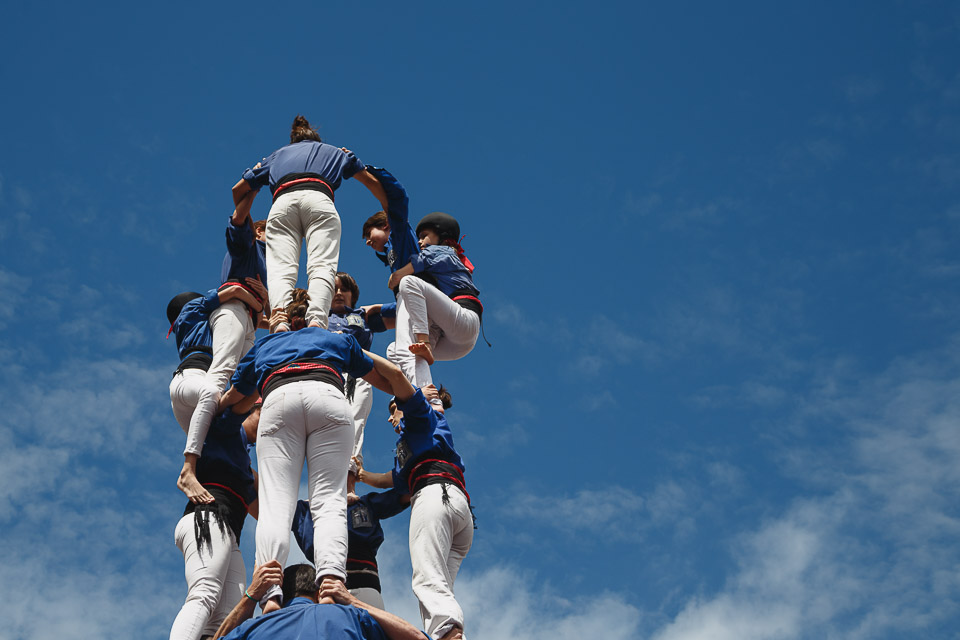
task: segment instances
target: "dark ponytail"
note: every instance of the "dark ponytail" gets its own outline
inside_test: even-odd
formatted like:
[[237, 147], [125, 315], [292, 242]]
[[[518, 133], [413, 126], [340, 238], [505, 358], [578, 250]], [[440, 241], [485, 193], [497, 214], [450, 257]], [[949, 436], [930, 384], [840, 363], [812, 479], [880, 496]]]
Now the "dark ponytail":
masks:
[[304, 328], [306, 325], [306, 315], [310, 298], [307, 291], [299, 288], [295, 288], [292, 293], [292, 302], [288, 304], [285, 310], [292, 329], [297, 330]]
[[291, 144], [305, 140], [312, 140], [318, 142], [323, 142], [316, 130], [312, 128], [306, 118], [298, 114], [294, 120], [291, 128], [290, 141]]

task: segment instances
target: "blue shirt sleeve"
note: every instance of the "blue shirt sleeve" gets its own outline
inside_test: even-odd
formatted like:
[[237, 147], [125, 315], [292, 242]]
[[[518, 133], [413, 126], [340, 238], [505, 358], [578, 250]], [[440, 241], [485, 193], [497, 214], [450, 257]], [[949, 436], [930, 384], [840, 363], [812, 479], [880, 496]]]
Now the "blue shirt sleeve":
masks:
[[243, 256], [253, 247], [254, 237], [252, 226], [248, 217], [247, 221], [238, 227], [229, 221], [226, 228], [226, 243], [228, 252], [234, 257]]
[[397, 303], [386, 303], [382, 304], [380, 313], [383, 318], [396, 318], [396, 313]]
[[216, 289], [212, 289], [203, 297], [202, 308], [208, 315], [218, 308], [220, 305], [220, 301], [218, 296], [218, 292]]
[[361, 171], [365, 170], [365, 165], [355, 156], [353, 152], [347, 154], [342, 173], [344, 179], [349, 178]]
[[410, 432], [421, 432], [429, 430], [430, 420], [433, 416], [433, 410], [422, 394], [421, 390], [417, 388], [416, 392], [411, 398], [404, 402], [398, 402], [398, 406], [404, 414], [404, 419], [405, 431], [410, 430]]
[[349, 341], [350, 345], [349, 358], [343, 371], [357, 378], [361, 378], [369, 373], [373, 368], [373, 360], [364, 354], [360, 345], [356, 338], [348, 334], [344, 334]]
[[249, 169], [245, 170], [242, 176], [247, 182], [251, 189], [255, 191], [268, 184], [270, 173], [270, 164], [273, 154], [267, 158], [261, 159], [261, 166], [256, 169]]
[[401, 498], [406, 494], [394, 488], [387, 491], [366, 494], [362, 499], [366, 501], [368, 506], [378, 519], [386, 519], [397, 515], [406, 509], [410, 503], [402, 503]]
[[258, 343], [254, 343], [254, 345], [242, 359], [238, 364], [237, 368], [231, 380], [231, 385], [237, 389], [237, 391], [245, 396], [251, 395], [256, 389], [257, 375], [255, 367], [255, 360], [258, 347]]

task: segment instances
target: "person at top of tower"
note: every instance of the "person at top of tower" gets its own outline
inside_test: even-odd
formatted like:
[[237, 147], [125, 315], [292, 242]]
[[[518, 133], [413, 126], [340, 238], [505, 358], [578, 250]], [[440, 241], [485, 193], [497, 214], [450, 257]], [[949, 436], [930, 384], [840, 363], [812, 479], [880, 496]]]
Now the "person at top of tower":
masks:
[[[248, 193], [269, 185], [273, 198], [266, 229], [266, 260], [270, 308], [281, 309], [288, 305], [297, 280], [301, 241], [306, 240], [308, 287], [311, 301], [307, 316], [308, 325], [326, 328], [339, 256], [341, 225], [339, 215], [334, 205], [334, 193], [339, 187], [343, 179], [356, 178], [378, 199], [385, 210], [389, 208], [383, 187], [356, 156], [348, 150], [323, 143], [319, 135], [302, 115], [298, 115], [293, 122], [290, 135], [290, 144], [275, 151], [251, 169], [247, 169], [233, 189], [234, 204], [239, 204]], [[287, 323], [276, 323], [274, 330], [280, 332], [291, 329]]]

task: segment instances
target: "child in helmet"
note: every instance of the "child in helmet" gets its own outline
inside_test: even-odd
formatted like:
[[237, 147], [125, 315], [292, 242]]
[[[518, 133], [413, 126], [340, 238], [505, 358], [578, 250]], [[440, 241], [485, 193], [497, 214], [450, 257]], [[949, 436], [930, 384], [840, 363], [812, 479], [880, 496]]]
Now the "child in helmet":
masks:
[[[417, 225], [416, 234], [419, 239], [420, 252], [412, 254], [405, 266], [392, 265], [393, 271], [387, 287], [397, 289], [396, 342], [387, 354], [404, 372], [407, 378], [418, 388], [432, 383], [430, 367], [436, 360], [457, 360], [472, 352], [480, 332], [482, 308], [472, 277], [473, 266], [467, 258], [458, 242], [460, 230], [457, 220], [448, 214], [437, 212], [426, 215]], [[371, 228], [365, 235], [375, 239], [385, 233], [383, 227]], [[393, 235], [388, 225], [386, 234]], [[367, 240], [376, 249], [381, 248]]]

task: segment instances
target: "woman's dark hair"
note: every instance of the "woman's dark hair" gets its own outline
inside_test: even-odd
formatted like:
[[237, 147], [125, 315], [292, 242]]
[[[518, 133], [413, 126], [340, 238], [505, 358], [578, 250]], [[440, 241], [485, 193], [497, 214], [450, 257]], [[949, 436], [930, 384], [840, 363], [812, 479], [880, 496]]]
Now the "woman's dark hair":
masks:
[[350, 291], [352, 295], [352, 300], [349, 306], [353, 308], [356, 308], [359, 298], [359, 288], [354, 278], [345, 272], [337, 272], [336, 277], [341, 281], [341, 287]]
[[310, 298], [307, 291], [299, 288], [295, 288], [292, 293], [292, 301], [285, 309], [288, 319], [293, 330], [299, 330], [306, 326], [306, 315]]
[[283, 580], [282, 584], [283, 602], [286, 603], [296, 597], [312, 597], [317, 593], [318, 589], [316, 583], [316, 570], [311, 566], [307, 564], [300, 564], [287, 567], [283, 572]]
[[438, 389], [438, 393], [444, 409], [448, 409], [452, 407], [452, 397], [449, 391], [442, 385]]
[[305, 140], [312, 140], [318, 142], [323, 142], [316, 130], [312, 128], [306, 118], [298, 114], [294, 120], [291, 128], [290, 141], [291, 144]]

